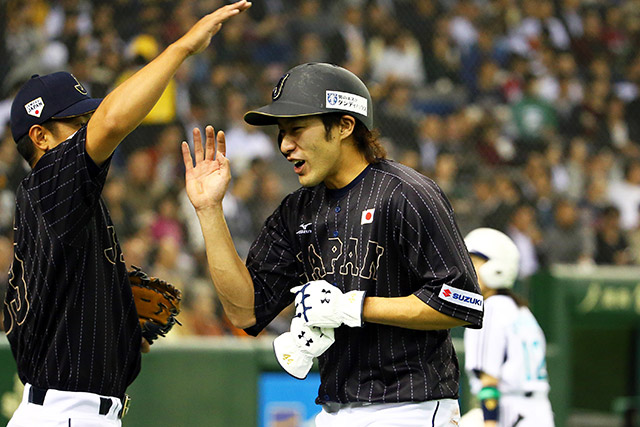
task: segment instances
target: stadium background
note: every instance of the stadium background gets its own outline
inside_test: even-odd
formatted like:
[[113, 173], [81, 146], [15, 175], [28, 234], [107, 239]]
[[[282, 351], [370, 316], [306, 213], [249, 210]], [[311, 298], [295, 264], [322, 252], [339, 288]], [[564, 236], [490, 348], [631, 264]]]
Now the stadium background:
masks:
[[[449, 196], [464, 234], [477, 226], [490, 226], [508, 232], [523, 254], [518, 290], [527, 296], [548, 337], [552, 400], [560, 425], [636, 426], [640, 391], [640, 97], [640, 2], [636, 0], [255, 0], [250, 11], [227, 23], [205, 52], [187, 61], [179, 70], [156, 107], [117, 150], [104, 192], [128, 264], [136, 264], [185, 290], [183, 325], [144, 357], [141, 378], [133, 385], [134, 405], [126, 425], [253, 425], [257, 418], [259, 372], [277, 369], [270, 355], [270, 338], [288, 328], [288, 312], [276, 320], [258, 341], [247, 338], [223, 317], [208, 277], [199, 226], [184, 191], [179, 141], [190, 140], [191, 128], [211, 124], [226, 131], [234, 181], [225, 202], [226, 219], [243, 257], [262, 222], [298, 183], [285, 160], [277, 154], [274, 129], [246, 127], [241, 118], [247, 109], [269, 102], [271, 90], [283, 72], [297, 63], [316, 61], [338, 63], [359, 75], [371, 88], [376, 123], [390, 157], [418, 169], [435, 180]], [[8, 126], [10, 104], [17, 88], [34, 73], [43, 74], [63, 69], [72, 72], [94, 97], [101, 97], [185, 32], [200, 17], [224, 3], [217, 0], [166, 1], [160, 0], [0, 0], [0, 269], [6, 273], [12, 257], [11, 239], [14, 190], [27, 168], [17, 153]], [[5, 343], [0, 343], [0, 395], [5, 414], [12, 406], [15, 366]], [[153, 400], [164, 406], [164, 417], [152, 422], [148, 415]], [[473, 403], [463, 387], [463, 407]], [[7, 274], [1, 274], [0, 293], [7, 284]], [[172, 378], [176, 365], [185, 373]]]

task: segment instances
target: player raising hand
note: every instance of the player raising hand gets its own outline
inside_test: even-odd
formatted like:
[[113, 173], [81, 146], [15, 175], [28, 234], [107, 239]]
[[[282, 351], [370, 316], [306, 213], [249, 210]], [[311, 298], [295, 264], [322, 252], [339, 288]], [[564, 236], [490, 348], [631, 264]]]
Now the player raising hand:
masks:
[[409, 425], [456, 426], [459, 418], [458, 398], [459, 380], [458, 365], [448, 329], [459, 325], [482, 326], [483, 303], [470, 260], [445, 195], [432, 180], [407, 167], [385, 158], [385, 151], [374, 135], [371, 94], [361, 80], [346, 69], [328, 64], [312, 63], [296, 66], [283, 75], [273, 91], [271, 104], [245, 114], [245, 121], [253, 125], [278, 125], [278, 144], [302, 187], [286, 197], [266, 222], [250, 250], [245, 264], [238, 256], [224, 218], [222, 199], [230, 181], [228, 160], [224, 157], [224, 136], [220, 131], [214, 158], [214, 128], [207, 127], [204, 151], [199, 132], [194, 130], [195, 149], [193, 159], [186, 143], [182, 145], [188, 194], [202, 225], [210, 273], [228, 319], [251, 335], [256, 335], [289, 305], [295, 302], [296, 314], [289, 331], [274, 340], [274, 349], [280, 365], [295, 378], [305, 378], [315, 357], [319, 357], [321, 382], [317, 401], [324, 408], [315, 420], [317, 426], [346, 425]]
[[17, 188], [14, 236], [14, 257], [9, 276], [9, 285], [4, 306], [4, 327], [17, 363], [19, 378], [26, 384], [23, 399], [8, 425], [14, 427], [61, 425], [121, 426], [120, 418], [126, 411], [126, 390], [140, 372], [141, 351], [148, 351], [148, 344], [143, 340], [126, 267], [115, 229], [101, 194], [109, 169], [112, 154], [127, 134], [134, 130], [155, 104], [178, 68], [187, 57], [205, 49], [226, 20], [250, 7], [251, 3], [244, 0], [223, 7], [201, 19], [185, 35], [165, 49], [159, 56], [115, 89], [103, 100], [91, 98], [80, 82], [71, 73], [59, 72], [42, 76], [34, 75], [18, 92], [11, 106], [11, 130], [18, 150], [33, 169]]

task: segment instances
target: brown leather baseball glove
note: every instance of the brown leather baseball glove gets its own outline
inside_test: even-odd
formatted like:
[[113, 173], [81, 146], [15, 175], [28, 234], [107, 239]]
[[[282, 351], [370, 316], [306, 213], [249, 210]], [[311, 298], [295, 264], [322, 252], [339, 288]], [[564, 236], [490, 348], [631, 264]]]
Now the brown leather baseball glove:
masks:
[[132, 265], [133, 270], [129, 271], [129, 277], [136, 307], [143, 336], [150, 344], [160, 336], [164, 337], [172, 328], [176, 324], [180, 324], [176, 317], [180, 312], [181, 291], [170, 284], [158, 278], [148, 276], [147, 274], [138, 267]]

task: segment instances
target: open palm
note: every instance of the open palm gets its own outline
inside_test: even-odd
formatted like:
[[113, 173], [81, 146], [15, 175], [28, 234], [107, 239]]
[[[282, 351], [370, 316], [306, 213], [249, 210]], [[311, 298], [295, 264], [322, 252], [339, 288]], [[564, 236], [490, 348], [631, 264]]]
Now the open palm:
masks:
[[216, 151], [215, 144], [215, 132], [212, 126], [207, 126], [205, 130], [206, 136], [206, 142], [203, 150], [201, 132], [197, 127], [193, 129], [194, 150], [193, 159], [187, 142], [182, 142], [182, 149], [185, 171], [186, 191], [191, 202], [196, 210], [200, 210], [215, 207], [220, 205], [225, 194], [231, 177], [228, 159], [224, 155], [226, 150], [224, 132], [219, 131], [217, 135], [218, 146]]

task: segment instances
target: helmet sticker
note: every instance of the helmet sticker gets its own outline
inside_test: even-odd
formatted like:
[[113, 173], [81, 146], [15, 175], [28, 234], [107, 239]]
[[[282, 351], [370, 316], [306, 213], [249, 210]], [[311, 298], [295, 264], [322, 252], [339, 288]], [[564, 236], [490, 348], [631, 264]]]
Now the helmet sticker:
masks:
[[272, 101], [276, 100], [281, 96], [283, 87], [284, 87], [285, 82], [289, 76], [290, 74], [288, 73], [284, 75], [283, 75], [274, 89], [273, 88], [272, 95]]
[[368, 107], [367, 99], [361, 96], [354, 94], [337, 91], [326, 90], [326, 108], [333, 109], [343, 110], [361, 114], [367, 117]]

